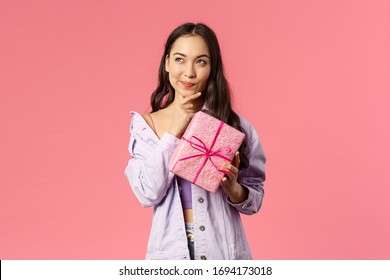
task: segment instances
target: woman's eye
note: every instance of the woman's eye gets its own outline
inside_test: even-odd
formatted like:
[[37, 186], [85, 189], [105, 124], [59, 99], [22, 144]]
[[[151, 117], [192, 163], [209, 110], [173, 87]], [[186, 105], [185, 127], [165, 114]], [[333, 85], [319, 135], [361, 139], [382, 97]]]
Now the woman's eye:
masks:
[[206, 63], [206, 61], [202, 60], [198, 60], [197, 63], [203, 65], [207, 64]]
[[184, 60], [182, 58], [178, 57], [174, 59], [176, 60], [174, 61], [181, 62]]

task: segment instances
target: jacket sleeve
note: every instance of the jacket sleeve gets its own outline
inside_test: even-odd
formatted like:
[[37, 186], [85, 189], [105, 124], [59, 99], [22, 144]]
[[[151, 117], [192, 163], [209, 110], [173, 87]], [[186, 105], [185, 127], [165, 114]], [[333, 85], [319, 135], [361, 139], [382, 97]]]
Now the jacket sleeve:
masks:
[[244, 170], [240, 170], [238, 177], [237, 182], [248, 189], [249, 193], [247, 199], [241, 203], [237, 204], [233, 204], [228, 199], [228, 202], [240, 212], [244, 214], [249, 215], [256, 213], [260, 210], [264, 194], [263, 184], [265, 180], [265, 166], [266, 158], [264, 153], [258, 136], [255, 130], [253, 129], [251, 137], [247, 147], [247, 154], [249, 161], [249, 166]]
[[168, 166], [169, 161], [176, 147], [180, 140], [169, 133], [165, 133], [161, 139], [153, 139], [149, 136], [151, 132], [147, 130], [146, 124], [140, 115], [134, 115], [131, 122], [130, 130], [131, 136], [130, 135], [129, 151], [131, 158], [128, 162], [127, 166], [125, 170], [125, 174], [135, 195], [138, 199], [143, 207], [148, 207], [157, 205], [165, 196], [174, 176], [174, 174], [169, 171]]

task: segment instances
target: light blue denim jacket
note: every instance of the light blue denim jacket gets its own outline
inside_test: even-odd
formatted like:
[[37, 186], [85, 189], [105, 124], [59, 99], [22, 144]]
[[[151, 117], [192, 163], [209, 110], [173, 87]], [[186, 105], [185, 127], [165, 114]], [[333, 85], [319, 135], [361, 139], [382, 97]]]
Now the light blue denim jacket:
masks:
[[[131, 112], [133, 116], [130, 127], [130, 137], [129, 150], [131, 157], [125, 170], [126, 175], [133, 191], [143, 207], [154, 206], [154, 212], [147, 250], [146, 259], [190, 259], [185, 228], [183, 213], [176, 176], [168, 170], [168, 163], [180, 139], [166, 132], [160, 140], [139, 113]], [[214, 194], [192, 184], [193, 211], [195, 236], [195, 259], [253, 259], [245, 234], [239, 213], [250, 215], [259, 211], [264, 195], [263, 184], [265, 177], [264, 165], [266, 160], [258, 135], [250, 123], [240, 116], [241, 124], [246, 131], [248, 144], [246, 151], [249, 161], [249, 168], [239, 171], [238, 182], [249, 190], [248, 199], [239, 204], [231, 204], [221, 186]]]

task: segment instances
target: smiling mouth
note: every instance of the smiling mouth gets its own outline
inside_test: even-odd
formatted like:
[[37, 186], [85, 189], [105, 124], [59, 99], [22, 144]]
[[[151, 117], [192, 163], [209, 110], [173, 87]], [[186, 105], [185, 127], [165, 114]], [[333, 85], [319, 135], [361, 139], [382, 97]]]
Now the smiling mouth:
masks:
[[192, 83], [189, 83], [181, 82], [184, 87], [186, 88], [190, 88], [194, 86], [196, 84]]

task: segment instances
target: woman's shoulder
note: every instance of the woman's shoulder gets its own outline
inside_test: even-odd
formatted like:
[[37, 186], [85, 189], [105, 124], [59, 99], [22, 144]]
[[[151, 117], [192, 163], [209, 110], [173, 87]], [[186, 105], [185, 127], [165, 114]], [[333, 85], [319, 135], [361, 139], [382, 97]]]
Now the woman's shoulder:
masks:
[[138, 112], [134, 111], [130, 111], [130, 115], [132, 116], [131, 123], [137, 125], [141, 125], [145, 123], [145, 119], [144, 115], [145, 115], [147, 114], [142, 114]]
[[141, 119], [141, 118], [145, 120], [146, 121], [148, 117], [149, 113], [140, 113], [136, 111], [130, 111], [130, 115], [132, 115], [132, 118], [137, 121]]
[[161, 124], [165, 117], [160, 110], [160, 111], [149, 113], [144, 113], [142, 114], [135, 111], [131, 111], [130, 113], [132, 116], [131, 126], [130, 129], [131, 133], [143, 132], [147, 134], [150, 137], [154, 139], [157, 136], [156, 131], [156, 126], [161, 126]]
[[130, 129], [132, 133], [140, 131], [147, 129], [148, 125], [150, 128], [151, 123], [150, 118], [148, 113], [141, 114], [141, 113], [135, 111], [131, 111], [130, 114], [132, 117], [131, 122]]
[[239, 114], [236, 114], [239, 116], [241, 127], [245, 130], [248, 135], [248, 136], [252, 137], [254, 133], [256, 136], [257, 134], [256, 129], [254, 127], [246, 118]]
[[249, 120], [242, 116], [243, 115], [238, 114], [240, 121], [241, 126], [245, 131], [248, 145], [250, 146], [254, 143], [259, 143], [261, 142], [261, 138], [260, 135], [254, 125], [253, 126]]

